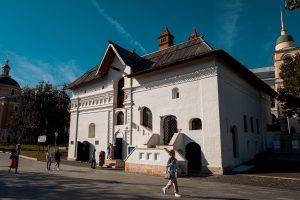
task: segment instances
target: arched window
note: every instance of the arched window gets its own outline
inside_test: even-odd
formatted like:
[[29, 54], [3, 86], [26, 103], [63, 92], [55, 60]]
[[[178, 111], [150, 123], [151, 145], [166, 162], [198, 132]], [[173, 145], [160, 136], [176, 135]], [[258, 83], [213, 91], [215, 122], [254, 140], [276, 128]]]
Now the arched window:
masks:
[[295, 55], [287, 53], [285, 54], [283, 54], [281, 58], [284, 62], [289, 62], [293, 61]]
[[176, 99], [179, 98], [179, 89], [177, 88], [173, 88], [172, 91], [172, 99]]
[[88, 137], [91, 138], [95, 138], [95, 125], [96, 124], [93, 123], [89, 124], [89, 133]]
[[117, 117], [117, 125], [124, 125], [124, 116], [123, 112], [118, 112]]
[[146, 107], [144, 109], [143, 107], [142, 115], [143, 119], [142, 120], [142, 125], [150, 129], [152, 129], [152, 113], [150, 109]]
[[124, 83], [124, 78], [121, 78], [118, 83], [118, 92], [117, 103], [117, 107], [119, 108], [123, 108], [124, 106], [124, 89], [123, 91]]
[[194, 118], [190, 120], [190, 130], [201, 130], [202, 128], [202, 123], [200, 119], [198, 118]]

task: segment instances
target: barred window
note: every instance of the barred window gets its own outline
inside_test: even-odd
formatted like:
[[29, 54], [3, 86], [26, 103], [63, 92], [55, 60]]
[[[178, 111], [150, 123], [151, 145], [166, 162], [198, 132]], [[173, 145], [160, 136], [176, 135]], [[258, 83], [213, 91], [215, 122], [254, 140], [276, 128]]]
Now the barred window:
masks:
[[152, 113], [150, 109], [146, 107], [143, 109], [142, 118], [143, 116], [142, 125], [150, 129], [152, 129]]
[[95, 138], [95, 125], [96, 124], [93, 123], [89, 124], [89, 133], [88, 137], [91, 138]]
[[118, 112], [117, 117], [117, 125], [124, 125], [124, 113], [122, 112]]
[[247, 116], [245, 115], [243, 115], [244, 127], [244, 132], [247, 132], [248, 131], [247, 122]]
[[201, 130], [202, 128], [202, 123], [201, 119], [197, 118], [194, 118], [190, 120], [190, 130]]

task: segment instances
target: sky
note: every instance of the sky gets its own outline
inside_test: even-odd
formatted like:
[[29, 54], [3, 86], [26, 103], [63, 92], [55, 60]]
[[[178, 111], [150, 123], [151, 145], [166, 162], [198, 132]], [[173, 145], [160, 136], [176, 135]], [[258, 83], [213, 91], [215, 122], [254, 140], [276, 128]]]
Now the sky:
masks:
[[[185, 42], [194, 27], [214, 49], [223, 49], [248, 68], [272, 66], [272, 54], [281, 29], [280, 14], [280, 6], [284, 4], [284, 0], [151, 0], [35, 0], [0, 0], [0, 65], [3, 66], [8, 53], [12, 76], [22, 87], [35, 85], [42, 81], [47, 81], [55, 85], [68, 84], [96, 65], [100, 63], [110, 40], [129, 50], [135, 49], [140, 56], [159, 50], [157, 38], [166, 26], [175, 37], [174, 44]], [[285, 25], [288, 33], [292, 35], [298, 46], [300, 46], [300, 9], [292, 11], [283, 10]]]

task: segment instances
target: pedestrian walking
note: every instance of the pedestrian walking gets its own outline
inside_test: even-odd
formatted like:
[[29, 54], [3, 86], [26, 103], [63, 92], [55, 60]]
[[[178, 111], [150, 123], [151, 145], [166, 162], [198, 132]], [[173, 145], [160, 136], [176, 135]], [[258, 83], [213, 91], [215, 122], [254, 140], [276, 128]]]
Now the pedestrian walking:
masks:
[[96, 150], [95, 148], [92, 152], [91, 166], [92, 169], [95, 169], [96, 167], [96, 161], [95, 154]]
[[15, 149], [12, 150], [12, 153], [10, 157], [11, 161], [11, 165], [10, 165], [8, 173], [10, 173], [11, 169], [14, 168], [15, 170], [15, 174], [18, 174], [18, 168], [19, 160], [19, 156], [21, 153], [21, 148], [20, 144], [17, 144]]
[[58, 148], [57, 149], [54, 156], [56, 163], [54, 167], [55, 168], [56, 166], [58, 171], [60, 169], [59, 166], [60, 168], [61, 154]]
[[105, 153], [104, 151], [100, 151], [99, 154], [99, 167], [102, 167], [104, 165]]
[[51, 145], [48, 145], [46, 153], [46, 160], [47, 166], [47, 170], [50, 170], [51, 168], [52, 160], [53, 152], [52, 154], [52, 149]]
[[167, 173], [170, 173], [169, 180], [166, 186], [162, 188], [164, 194], [166, 194], [166, 190], [170, 188], [173, 184], [174, 189], [175, 197], [181, 197], [181, 195], [179, 193], [177, 178], [177, 173], [179, 169], [179, 166], [176, 158], [175, 157], [175, 151], [174, 150], [168, 151], [170, 156], [170, 157], [167, 163]]
[[109, 151], [109, 156], [112, 161], [114, 158], [115, 150], [114, 145], [110, 143], [109, 148], [110, 148]]
[[110, 159], [111, 145], [111, 144], [110, 142], [107, 148], [107, 159]]

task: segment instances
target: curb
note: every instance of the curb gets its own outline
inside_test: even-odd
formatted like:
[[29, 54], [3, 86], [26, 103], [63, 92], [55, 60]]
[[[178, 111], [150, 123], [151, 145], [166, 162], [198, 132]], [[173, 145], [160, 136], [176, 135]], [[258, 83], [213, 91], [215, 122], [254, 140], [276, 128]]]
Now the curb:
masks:
[[[18, 156], [25, 159], [37, 161], [37, 158], [34, 158], [22, 155], [20, 155]], [[7, 152], [3, 152], [3, 153], [11, 155], [10, 154], [12, 153]]]
[[24, 158], [30, 160], [38, 161], [37, 160], [39, 159], [26, 156], [20, 155], [19, 155], [19, 157]]

